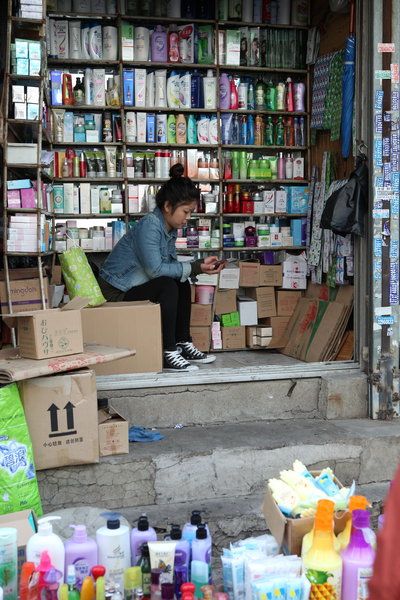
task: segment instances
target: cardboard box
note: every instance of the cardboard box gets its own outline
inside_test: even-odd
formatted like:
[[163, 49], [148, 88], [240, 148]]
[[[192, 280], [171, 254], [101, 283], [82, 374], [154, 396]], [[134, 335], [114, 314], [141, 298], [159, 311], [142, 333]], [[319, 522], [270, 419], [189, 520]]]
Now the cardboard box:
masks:
[[120, 454], [129, 454], [129, 422], [121, 416], [116, 410], [110, 406], [106, 409], [98, 410], [98, 422], [99, 450], [100, 456], [106, 456]]
[[240, 349], [246, 349], [245, 329], [246, 329], [243, 325], [238, 327], [221, 327], [223, 349], [227, 350]]
[[22, 312], [15, 315], [4, 315], [3, 318], [7, 325], [18, 329], [18, 342], [20, 355], [25, 358], [39, 359], [64, 356], [83, 352], [83, 344], [81, 314], [81, 308], [87, 305], [88, 299], [76, 297], [61, 309], [38, 310], [33, 312]]
[[210, 327], [190, 326], [190, 333], [192, 337], [192, 341], [197, 348], [203, 352], [208, 352], [210, 348], [210, 343], [211, 329]]
[[302, 295], [301, 291], [280, 291], [280, 290], [276, 292], [276, 300], [277, 316], [291, 316], [295, 309], [298, 302]]
[[210, 326], [212, 321], [212, 304], [195, 304], [197, 303], [191, 305], [191, 311], [190, 326], [201, 326], [203, 327]]
[[240, 287], [258, 287], [259, 283], [260, 275], [260, 263], [257, 261], [248, 260], [250, 261], [240, 261], [239, 264], [240, 272], [240, 276], [239, 283]]
[[265, 325], [272, 328], [272, 334], [273, 338], [277, 338], [277, 339], [281, 338], [285, 331], [289, 322], [290, 318], [289, 316], [277, 316], [273, 317], [270, 317], [259, 320], [261, 325]]
[[[312, 529], [314, 522], [314, 517], [298, 518], [297, 519], [285, 517], [274, 500], [267, 484], [263, 505], [263, 513], [269, 529], [279, 545], [285, 554], [295, 554], [300, 555], [303, 536]], [[334, 519], [335, 523], [335, 533], [338, 534], [343, 530], [347, 521], [351, 516], [348, 511], [335, 513]], [[339, 480], [335, 477], [335, 482], [341, 487], [343, 487]], [[314, 476], [320, 473], [311, 471]]]
[[[10, 280], [10, 294], [14, 313], [19, 313], [25, 311], [33, 311], [43, 309], [40, 290], [40, 283], [38, 278], [32, 278], [30, 279]], [[7, 300], [6, 284], [5, 281], [0, 281], [0, 297], [1, 313], [9, 313], [9, 308]], [[44, 278], [44, 292], [46, 305], [46, 309], [49, 305], [49, 297], [48, 282], [47, 278]]]
[[215, 296], [215, 301], [214, 310], [215, 314], [224, 314], [229, 313], [236, 312], [237, 308], [236, 299], [236, 293], [235, 289], [217, 289]]
[[18, 579], [19, 579], [21, 568], [26, 559], [26, 545], [30, 537], [37, 532], [37, 520], [35, 512], [29, 508], [21, 511], [0, 515], [0, 528], [9, 527], [17, 529], [18, 566]]
[[258, 318], [270, 317], [276, 315], [275, 290], [273, 287], [257, 287], [246, 290], [246, 295], [253, 299], [257, 301], [257, 312]]
[[32, 443], [36, 469], [40, 470], [70, 465], [97, 463], [99, 459], [99, 453], [98, 430], [93, 425], [97, 417], [97, 396], [95, 374], [93, 370], [84, 369], [75, 372], [29, 379], [21, 382], [19, 388]]
[[282, 265], [260, 265], [259, 286], [282, 286], [283, 276], [282, 269]]
[[147, 301], [137, 302], [119, 302], [107, 303], [101, 306], [93, 308], [87, 308], [82, 311], [82, 318], [83, 338], [85, 343], [91, 342], [136, 350], [136, 355], [109, 363], [95, 366], [94, 369], [97, 375], [155, 372], [162, 371], [163, 366], [162, 357], [162, 338], [160, 306]]
[[225, 267], [219, 274], [219, 281], [218, 285], [220, 289], [239, 289], [240, 270], [239, 266], [235, 264], [228, 263]]
[[245, 296], [238, 296], [238, 309], [240, 320], [240, 324], [245, 326], [256, 325], [257, 323], [257, 305], [258, 303], [254, 300]]

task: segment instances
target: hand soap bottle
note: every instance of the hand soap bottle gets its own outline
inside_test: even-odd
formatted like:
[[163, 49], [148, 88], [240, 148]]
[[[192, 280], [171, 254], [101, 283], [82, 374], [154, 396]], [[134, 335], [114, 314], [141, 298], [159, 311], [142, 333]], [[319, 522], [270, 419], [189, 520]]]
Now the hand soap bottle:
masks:
[[65, 552], [64, 545], [60, 537], [53, 532], [52, 524], [51, 521], [62, 519], [58, 516], [41, 517], [38, 521], [38, 532], [31, 536], [27, 542], [26, 551], [26, 560], [30, 562], [34, 562], [37, 566], [40, 562], [41, 555], [44, 550], [47, 551], [50, 557], [52, 565], [61, 572], [64, 578], [64, 570]]

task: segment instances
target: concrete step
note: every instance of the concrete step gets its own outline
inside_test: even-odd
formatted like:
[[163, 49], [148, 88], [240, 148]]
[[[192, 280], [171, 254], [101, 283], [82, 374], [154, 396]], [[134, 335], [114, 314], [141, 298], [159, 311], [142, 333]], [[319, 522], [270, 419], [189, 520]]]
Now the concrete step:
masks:
[[172, 427], [177, 424], [188, 426], [197, 425], [201, 426], [225, 423], [249, 423], [253, 422], [305, 418], [342, 419], [363, 418], [367, 416], [368, 405], [367, 398], [367, 377], [358, 371], [338, 370], [331, 374], [301, 379], [288, 378], [279, 380], [263, 381], [253, 380], [231, 383], [186, 384], [184, 378], [181, 385], [176, 385], [159, 387], [155, 379], [148, 375], [146, 389], [100, 390], [99, 398], [108, 397], [111, 403], [131, 424], [147, 427]]
[[349, 485], [355, 479], [359, 493], [370, 490], [378, 506], [386, 492], [387, 484], [393, 475], [399, 458], [400, 425], [396, 422], [380, 422], [363, 419], [339, 420], [298, 419], [253, 423], [232, 424], [161, 430], [165, 437], [160, 442], [131, 444], [130, 454], [102, 458], [100, 464], [68, 467], [38, 472], [39, 485], [45, 512], [56, 512], [63, 508], [85, 506], [92, 506], [120, 511], [131, 522], [144, 511], [150, 513], [153, 523], [165, 529], [171, 522], [185, 522], [193, 509], [200, 508], [212, 526], [216, 545], [221, 546], [231, 539], [265, 531], [265, 525], [260, 508], [267, 479], [278, 475], [281, 469], [290, 468], [296, 457], [310, 468], [317, 469], [330, 465], [344, 485]]

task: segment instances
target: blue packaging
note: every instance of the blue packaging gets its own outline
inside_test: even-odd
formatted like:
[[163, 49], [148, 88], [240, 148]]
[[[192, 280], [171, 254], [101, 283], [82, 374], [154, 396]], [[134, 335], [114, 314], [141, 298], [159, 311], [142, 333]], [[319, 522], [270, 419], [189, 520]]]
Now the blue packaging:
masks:
[[156, 117], [155, 113], [147, 113], [146, 116], [146, 139], [147, 143], [155, 142], [156, 140]]
[[16, 73], [19, 75], [29, 75], [29, 59], [25, 58], [20, 58], [16, 59], [16, 61], [17, 65], [16, 69]]
[[17, 190], [23, 189], [27, 189], [32, 187], [31, 182], [29, 179], [23, 179], [21, 180], [11, 180], [7, 181], [7, 189], [10, 190], [14, 190], [19, 189]]
[[301, 246], [302, 244], [302, 220], [300, 219], [293, 219], [290, 226], [291, 230], [291, 235], [293, 238], [293, 245], [296, 246]]
[[51, 101], [52, 105], [62, 105], [62, 71], [50, 71], [51, 97]]
[[288, 212], [291, 214], [306, 214], [308, 210], [308, 206], [309, 188], [306, 186], [293, 186], [288, 188]]
[[203, 93], [203, 84], [201, 76], [196, 69], [191, 76], [191, 108], [204, 108]]
[[124, 70], [123, 75], [123, 102], [125, 106], [134, 106], [134, 70]]
[[126, 226], [124, 221], [113, 221], [112, 224], [112, 243], [113, 247], [117, 244], [120, 239], [125, 235], [126, 231]]
[[248, 115], [247, 130], [247, 142], [246, 140], [247, 145], [254, 145], [254, 118], [252, 114]]

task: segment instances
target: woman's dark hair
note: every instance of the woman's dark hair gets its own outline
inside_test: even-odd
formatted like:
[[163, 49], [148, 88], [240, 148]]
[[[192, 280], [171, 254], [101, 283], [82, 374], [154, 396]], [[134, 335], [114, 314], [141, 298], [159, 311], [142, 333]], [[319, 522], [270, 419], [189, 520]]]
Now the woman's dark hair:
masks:
[[180, 205], [199, 201], [200, 195], [200, 191], [195, 185], [190, 178], [183, 176], [184, 168], [182, 164], [178, 163], [170, 167], [170, 179], [160, 187], [156, 195], [156, 204], [161, 210], [167, 201], [172, 206], [172, 213]]

